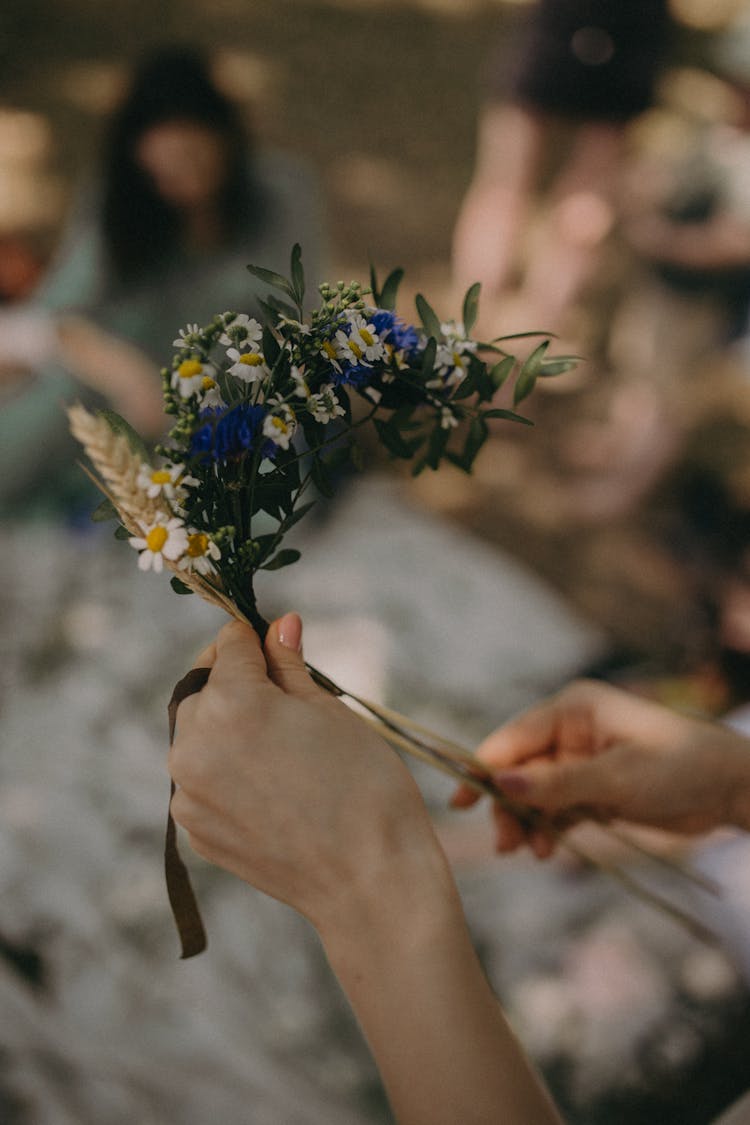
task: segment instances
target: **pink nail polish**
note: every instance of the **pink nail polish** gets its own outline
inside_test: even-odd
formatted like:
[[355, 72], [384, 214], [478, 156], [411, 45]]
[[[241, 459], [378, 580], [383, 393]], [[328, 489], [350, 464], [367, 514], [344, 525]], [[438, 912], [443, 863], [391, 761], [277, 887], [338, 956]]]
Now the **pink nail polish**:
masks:
[[294, 613], [290, 613], [282, 617], [278, 624], [278, 636], [280, 644], [296, 652], [301, 652], [302, 632], [302, 621], [298, 614]]

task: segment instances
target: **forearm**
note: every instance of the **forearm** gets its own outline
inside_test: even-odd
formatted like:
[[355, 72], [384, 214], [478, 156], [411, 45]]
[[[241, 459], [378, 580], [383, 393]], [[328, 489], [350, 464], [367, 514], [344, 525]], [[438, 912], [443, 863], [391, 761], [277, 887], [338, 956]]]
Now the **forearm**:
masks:
[[355, 905], [344, 925], [340, 917], [334, 933], [321, 933], [330, 960], [368, 1040], [399, 1124], [409, 1125], [495, 1125], [501, 1118], [505, 1125], [552, 1125], [560, 1120], [545, 1089], [508, 1026], [471, 945], [458, 894], [438, 847], [413, 879], [401, 866], [362, 906]]

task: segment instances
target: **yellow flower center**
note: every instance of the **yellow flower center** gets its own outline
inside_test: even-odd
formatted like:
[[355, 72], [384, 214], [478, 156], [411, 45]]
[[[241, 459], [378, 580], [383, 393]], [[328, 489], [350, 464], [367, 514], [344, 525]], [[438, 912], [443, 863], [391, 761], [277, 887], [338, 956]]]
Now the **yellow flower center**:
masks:
[[321, 349], [325, 352], [329, 359], [334, 360], [337, 358], [336, 351], [330, 341], [324, 341]]
[[182, 362], [177, 369], [179, 377], [183, 379], [189, 379], [201, 374], [202, 370], [202, 365], [198, 360], [190, 359]]
[[354, 342], [350, 340], [349, 343], [349, 348], [350, 350], [358, 360], [362, 358], [363, 352], [359, 345]]
[[208, 376], [204, 376], [202, 380], [201, 386], [203, 391], [208, 391], [216, 387], [216, 382], [212, 377]]
[[188, 540], [187, 555], [191, 558], [197, 558], [205, 556], [208, 552], [209, 542], [208, 536], [204, 533], [193, 533], [188, 535]]
[[272, 425], [283, 434], [287, 434], [289, 427], [285, 421], [281, 417], [275, 416], [272, 420]]
[[258, 353], [246, 353], [241, 355], [239, 361], [242, 364], [250, 366], [260, 366], [263, 362], [263, 356]]
[[171, 475], [169, 471], [165, 469], [160, 469], [151, 473], [151, 480], [154, 484], [161, 485], [170, 483], [171, 479]]
[[366, 328], [361, 328], [359, 331], [360, 338], [363, 340], [368, 347], [374, 345], [374, 338], [370, 332]]
[[163, 548], [168, 538], [168, 532], [165, 526], [158, 525], [150, 530], [146, 536], [146, 540], [147, 548], [154, 553], [159, 553]]

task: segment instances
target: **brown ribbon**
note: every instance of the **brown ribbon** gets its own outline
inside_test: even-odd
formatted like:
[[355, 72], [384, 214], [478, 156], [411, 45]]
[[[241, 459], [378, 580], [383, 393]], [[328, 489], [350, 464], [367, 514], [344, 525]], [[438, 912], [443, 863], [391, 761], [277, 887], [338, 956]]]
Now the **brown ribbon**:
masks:
[[[165, 839], [165, 873], [168, 897], [182, 946], [181, 959], [189, 958], [203, 951], [208, 944], [200, 912], [187, 869], [178, 852], [176, 828], [171, 812], [171, 799], [175, 792], [175, 785], [172, 781]], [[198, 692], [205, 686], [210, 672], [209, 668], [194, 668], [181, 679], [175, 687], [168, 706], [170, 747], [174, 740], [178, 705], [187, 697]]]

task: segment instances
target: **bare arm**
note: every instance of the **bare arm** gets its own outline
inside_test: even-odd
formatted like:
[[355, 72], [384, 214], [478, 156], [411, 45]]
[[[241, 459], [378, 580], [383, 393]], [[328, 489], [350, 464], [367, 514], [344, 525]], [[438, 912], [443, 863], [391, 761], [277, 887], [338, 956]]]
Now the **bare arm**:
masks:
[[225, 627], [198, 664], [213, 666], [206, 688], [181, 704], [169, 768], [179, 788], [173, 802], [174, 818], [188, 830], [194, 850], [273, 896], [292, 905], [312, 922], [367, 1037], [397, 1118], [404, 1125], [530, 1125], [549, 1125], [560, 1120], [545, 1090], [508, 1027], [471, 946], [456, 888], [415, 783], [395, 754], [350, 711], [311, 683], [298, 648], [300, 620], [292, 615], [271, 627], [263, 654], [255, 633], [237, 622]]

